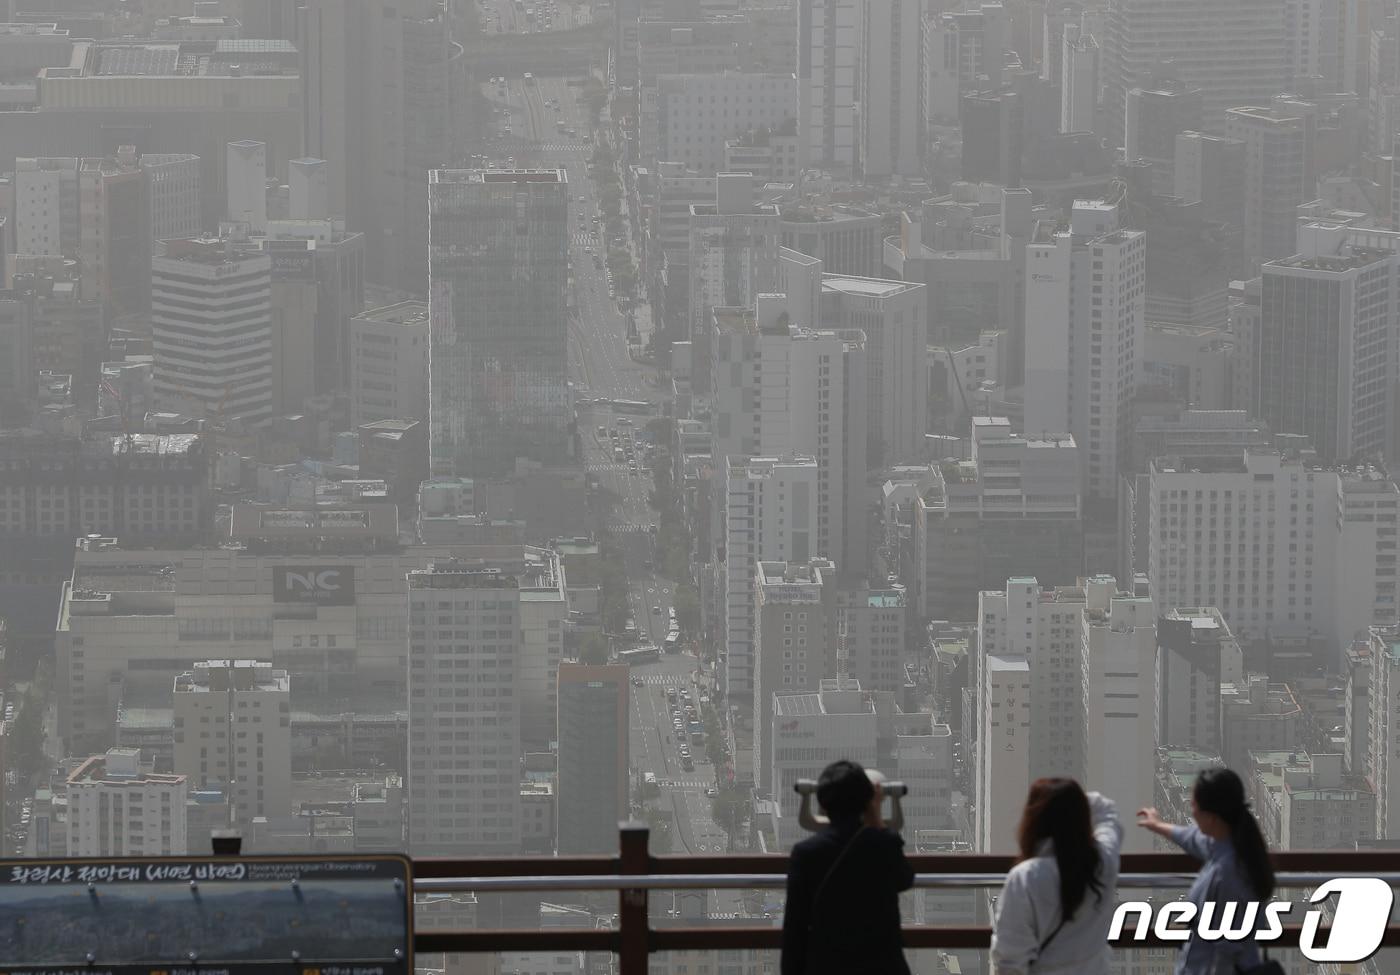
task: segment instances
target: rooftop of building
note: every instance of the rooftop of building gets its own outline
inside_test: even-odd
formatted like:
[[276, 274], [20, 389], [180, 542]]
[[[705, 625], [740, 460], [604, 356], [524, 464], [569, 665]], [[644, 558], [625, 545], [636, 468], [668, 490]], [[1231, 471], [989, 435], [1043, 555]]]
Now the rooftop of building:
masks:
[[164, 253], [154, 255], [153, 261], [171, 261], [213, 267], [230, 267], [257, 262], [270, 265], [269, 256], [256, 250], [247, 241], [230, 238], [203, 237], [196, 238], [169, 240], [164, 242]]
[[561, 168], [553, 169], [437, 169], [428, 171], [430, 183], [438, 184], [455, 183], [567, 183], [567, 172]]
[[426, 589], [449, 590], [478, 589], [514, 590], [520, 589], [520, 581], [516, 576], [507, 574], [496, 568], [468, 566], [454, 560], [446, 560], [436, 563], [429, 569], [408, 572], [407, 580], [409, 589]]
[[804, 203], [781, 204], [779, 208], [782, 221], [790, 223], [825, 223], [865, 221], [877, 224], [882, 220], [881, 215], [856, 206], [838, 204]]
[[296, 76], [298, 72], [298, 51], [289, 41], [276, 39], [227, 39], [223, 40], [145, 41], [74, 41], [68, 66], [40, 68], [40, 77], [47, 79], [107, 77], [153, 77], [176, 78], [214, 77], [227, 78], [281, 76]]
[[366, 310], [352, 319], [394, 325], [416, 326], [426, 324], [428, 319], [428, 303], [416, 300], [408, 300], [389, 305]]
[[822, 290], [866, 297], [886, 298], [924, 288], [923, 284], [895, 280], [832, 274], [822, 274]]
[[1298, 269], [1339, 273], [1365, 268], [1392, 258], [1395, 254], [1390, 251], [1356, 245], [1345, 245], [1339, 253], [1327, 255], [1309, 255], [1299, 254], [1265, 263], [1263, 268]]
[[180, 785], [186, 781], [185, 775], [156, 773], [140, 767], [140, 749], [130, 748], [112, 748], [104, 755], [90, 757], [69, 775], [67, 781], [70, 786], [87, 783], [118, 784], [134, 786], [149, 785]]
[[234, 690], [287, 693], [290, 689], [290, 676], [286, 670], [275, 669], [270, 662], [245, 659], [212, 659], [196, 663], [193, 669], [177, 676], [174, 681], [173, 690], [175, 694], [206, 693]]
[[243, 539], [353, 537], [379, 536], [398, 539], [398, 507], [390, 502], [340, 506], [285, 506], [240, 502], [233, 505], [230, 521], [230, 538], [235, 541]]

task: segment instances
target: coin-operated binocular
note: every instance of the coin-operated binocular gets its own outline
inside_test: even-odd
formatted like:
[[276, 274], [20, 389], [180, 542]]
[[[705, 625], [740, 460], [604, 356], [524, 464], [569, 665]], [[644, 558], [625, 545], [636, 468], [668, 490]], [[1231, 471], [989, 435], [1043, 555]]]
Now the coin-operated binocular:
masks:
[[[886, 821], [887, 826], [896, 832], [901, 832], [904, 820], [901, 799], [908, 794], [907, 786], [903, 782], [887, 781], [881, 773], [872, 769], [867, 769], [867, 775], [874, 784], [882, 788], [884, 795], [891, 799], [891, 814]], [[796, 781], [794, 789], [802, 797], [798, 817], [800, 826], [809, 831], [818, 831], [829, 825], [829, 819], [813, 810], [813, 798], [816, 794], [817, 782], [809, 778]]]

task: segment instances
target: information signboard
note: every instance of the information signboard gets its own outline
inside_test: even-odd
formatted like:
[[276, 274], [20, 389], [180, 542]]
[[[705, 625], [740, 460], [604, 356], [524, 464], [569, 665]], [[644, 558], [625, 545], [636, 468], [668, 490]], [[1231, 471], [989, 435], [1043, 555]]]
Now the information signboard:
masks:
[[265, 975], [295, 971], [303, 975], [413, 975], [411, 870], [406, 857], [386, 855], [367, 857], [203, 857], [24, 860], [0, 860], [0, 975]]

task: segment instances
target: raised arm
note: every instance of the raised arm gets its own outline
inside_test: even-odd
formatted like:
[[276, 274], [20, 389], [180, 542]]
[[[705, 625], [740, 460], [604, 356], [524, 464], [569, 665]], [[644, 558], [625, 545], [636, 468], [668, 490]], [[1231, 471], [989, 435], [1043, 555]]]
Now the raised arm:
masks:
[[1147, 807], [1137, 811], [1138, 825], [1166, 839], [1180, 847], [1187, 853], [1201, 861], [1208, 860], [1214, 843], [1195, 826], [1184, 826], [1167, 823], [1161, 819], [1154, 807]]
[[1094, 836], [1102, 854], [1107, 858], [1116, 862], [1121, 849], [1123, 838], [1123, 828], [1115, 803], [1098, 792], [1090, 792], [1088, 796], [1090, 803]]

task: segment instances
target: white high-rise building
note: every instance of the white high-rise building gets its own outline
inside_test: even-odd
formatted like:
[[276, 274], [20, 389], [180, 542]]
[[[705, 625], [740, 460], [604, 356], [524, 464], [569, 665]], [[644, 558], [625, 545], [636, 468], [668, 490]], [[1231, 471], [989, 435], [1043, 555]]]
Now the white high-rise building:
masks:
[[859, 166], [866, 179], [878, 179], [894, 175], [923, 179], [926, 110], [924, 84], [922, 4], [905, 0], [864, 0], [863, 49], [859, 112], [860, 135]]
[[267, 172], [266, 163], [267, 144], [248, 140], [227, 143], [226, 174], [226, 216], [229, 221], [247, 223], [251, 231], [261, 233], [267, 228], [266, 189]]
[[724, 503], [725, 558], [719, 567], [722, 573], [727, 656], [725, 672], [726, 696], [730, 701], [751, 701], [754, 686], [755, 578], [759, 561], [805, 562], [819, 554], [815, 549], [818, 535], [817, 507], [819, 467], [812, 457], [780, 457], [727, 458]]
[[1395, 525], [1400, 514], [1400, 487], [1375, 469], [1317, 468], [1297, 457], [1269, 451], [1248, 451], [1237, 461], [1203, 465], [1168, 457], [1155, 460], [1149, 473], [1146, 564], [1158, 604], [1164, 607], [1217, 606], [1239, 640], [1321, 640], [1339, 665], [1346, 647], [1369, 626], [1395, 622], [1397, 602]]
[[[814, 778], [826, 764], [841, 758], [850, 759], [909, 785], [909, 794], [904, 805], [906, 828], [912, 833], [922, 829], [951, 827], [949, 812], [951, 796], [952, 740], [951, 730], [927, 712], [901, 712], [892, 692], [865, 690], [857, 679], [824, 678], [814, 693], [775, 695], [770, 733], [775, 829], [779, 848], [787, 849], [802, 836], [797, 817], [800, 800], [793, 788], [799, 778]], [[1024, 788], [1016, 803], [1017, 813], [1024, 798]]]
[[[780, 295], [759, 295], [756, 311], [716, 308], [712, 317], [712, 458], [801, 454], [813, 457], [819, 466], [813, 553], [836, 560], [838, 568], [855, 571], [866, 559], [867, 522], [863, 506], [867, 464], [867, 359], [864, 333], [857, 330], [817, 331], [782, 321], [793, 302]], [[778, 557], [760, 550], [759, 558]]]
[[350, 406], [352, 427], [379, 419], [400, 418], [426, 419], [428, 415], [428, 371], [429, 329], [428, 304], [418, 301], [404, 301], [389, 306], [367, 310], [351, 318], [348, 324], [350, 361]]
[[1039, 775], [1082, 776], [1085, 763], [1082, 693], [1080, 620], [1086, 602], [1082, 587], [1063, 587], [1043, 590], [1035, 577], [1016, 577], [1006, 580], [1005, 590], [980, 592], [978, 610], [978, 645], [981, 652], [970, 661], [969, 683], [976, 687], [987, 658], [1024, 659], [1031, 677], [1031, 693], [1026, 704], [1030, 730], [1026, 744], [1029, 766]]
[[408, 769], [410, 850], [416, 855], [502, 855], [517, 852], [521, 837], [519, 775], [521, 712], [518, 694], [522, 625], [517, 579], [490, 569], [469, 569], [444, 561], [431, 569], [409, 572], [409, 730]]
[[268, 255], [234, 248], [231, 241], [208, 239], [170, 241], [164, 255], [152, 258], [152, 323], [154, 354], [154, 387], [160, 408], [209, 417], [241, 418], [256, 425], [270, 420], [273, 406], [273, 346], [271, 300], [271, 260]]
[[835, 673], [837, 643], [833, 609], [836, 567], [828, 560], [819, 558], [804, 562], [758, 561], [755, 577], [754, 682], [754, 719], [753, 736], [754, 782], [759, 795], [767, 795], [771, 787], [772, 751], [768, 746], [775, 696], [818, 691], [822, 679]]
[[248, 660], [212, 660], [200, 663], [174, 679], [174, 769], [197, 789], [225, 791], [234, 821], [248, 824], [256, 817], [280, 818], [292, 814], [291, 773], [290, 678], [286, 670], [274, 669], [271, 663]]
[[1026, 797], [1031, 771], [1030, 755], [1033, 742], [1031, 715], [1031, 673], [1026, 657], [989, 654], [982, 659], [980, 669], [981, 678], [976, 688], [978, 728], [973, 760], [975, 845], [979, 852], [1011, 853], [1017, 848], [1016, 829]]
[[[1089, 786], [1135, 809], [1153, 803], [1155, 794], [1157, 689], [1155, 605], [1144, 584], [1135, 591], [1122, 591], [1113, 576], [1099, 575], [1084, 580], [1085, 602], [1080, 624], [1085, 758], [1084, 782]], [[1138, 829], [1125, 836], [1124, 848], [1133, 852], [1149, 852], [1152, 847], [1151, 836]]]
[[[1003, 709], [978, 715], [980, 729], [993, 737], [977, 744], [977, 759], [989, 767], [975, 769], [979, 791], [1009, 796], [1026, 791], [1031, 777], [1058, 775], [1080, 778], [1087, 787], [1143, 804], [1151, 803], [1155, 770], [1156, 670], [1155, 620], [1152, 599], [1144, 592], [1120, 591], [1114, 577], [1101, 575], [1083, 579], [1078, 586], [1042, 591], [1034, 577], [1008, 579], [1005, 591], [982, 593], [979, 606], [979, 654], [970, 678], [977, 690], [978, 706]], [[1004, 741], [1017, 736], [1002, 733], [1011, 704], [996, 697], [1012, 679], [1001, 672], [1007, 668], [1028, 673], [1027, 700], [1014, 702], [1026, 714], [1024, 741]], [[994, 831], [983, 850], [993, 851], [1014, 838]], [[1009, 760], [1012, 770], [1027, 777], [1004, 782]], [[994, 804], [977, 821], [999, 817]]]
[[860, 68], [863, 0], [815, 0], [800, 6], [797, 21], [799, 128], [805, 135], [805, 166], [852, 170], [856, 164], [857, 146], [856, 102]]
[[77, 255], [79, 244], [78, 172], [80, 160], [72, 157], [21, 158], [15, 159], [14, 191], [15, 253], [22, 255]]
[[1299, 228], [1296, 255], [1263, 265], [1259, 327], [1251, 362], [1256, 399], [1251, 412], [1279, 433], [1306, 434], [1320, 458], [1327, 462], [1396, 457], [1400, 431], [1396, 418], [1397, 388], [1400, 384], [1400, 252], [1352, 244], [1345, 226], [1312, 223]]
[[67, 856], [79, 857], [148, 856], [184, 855], [187, 851], [186, 808], [188, 789], [185, 775], [155, 773], [140, 764], [140, 749], [112, 748], [104, 755], [91, 757], [67, 777]]
[[1121, 230], [1119, 206], [1098, 201], [1075, 201], [1070, 231], [1054, 233], [1027, 244], [1025, 322], [1025, 434], [1069, 431], [1082, 452], [1086, 496], [1116, 499], [1119, 468], [1127, 458], [1132, 426], [1132, 406], [1142, 372], [1145, 348], [1146, 236], [1142, 231]]
[[985, 2], [980, 4], [968, 3], [965, 10], [950, 10], [930, 16], [924, 24], [926, 109], [930, 119], [953, 120], [958, 119], [960, 97], [965, 92], [982, 89], [998, 90], [1001, 86], [1005, 62], [1005, 49], [1009, 47], [1010, 19], [1001, 2]]
[[868, 444], [883, 464], [922, 458], [928, 417], [928, 371], [926, 367], [926, 315], [927, 287], [923, 284], [873, 278], [827, 274], [822, 276], [821, 319], [825, 326], [860, 330], [866, 334]]

